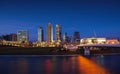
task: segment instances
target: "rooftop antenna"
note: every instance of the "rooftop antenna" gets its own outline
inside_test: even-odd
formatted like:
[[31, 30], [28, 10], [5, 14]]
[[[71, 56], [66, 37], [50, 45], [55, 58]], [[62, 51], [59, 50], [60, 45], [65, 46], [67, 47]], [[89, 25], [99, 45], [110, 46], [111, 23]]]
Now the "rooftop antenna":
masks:
[[94, 31], [94, 36], [96, 39], [97, 36], [95, 30]]
[[94, 27], [96, 25], [92, 24], [91, 24], [93, 32], [93, 37], [96, 38], [97, 37]]

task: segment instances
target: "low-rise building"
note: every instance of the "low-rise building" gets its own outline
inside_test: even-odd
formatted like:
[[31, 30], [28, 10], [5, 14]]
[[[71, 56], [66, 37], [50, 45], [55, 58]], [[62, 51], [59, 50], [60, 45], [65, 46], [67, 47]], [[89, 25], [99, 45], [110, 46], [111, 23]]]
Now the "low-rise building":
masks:
[[106, 42], [106, 38], [84, 38], [80, 40], [80, 43], [83, 44], [105, 44]]
[[110, 39], [105, 42], [108, 44], [119, 44], [120, 43], [119, 40], [115, 39]]

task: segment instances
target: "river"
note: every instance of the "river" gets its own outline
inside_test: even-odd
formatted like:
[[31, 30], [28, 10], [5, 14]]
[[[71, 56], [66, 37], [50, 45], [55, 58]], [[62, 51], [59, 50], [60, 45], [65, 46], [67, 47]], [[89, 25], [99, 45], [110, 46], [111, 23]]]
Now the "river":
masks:
[[43, 56], [39, 55], [0, 55], [0, 74], [120, 74], [120, 54], [113, 54], [111, 55], [94, 55], [90, 56], [74, 55], [41, 55]]

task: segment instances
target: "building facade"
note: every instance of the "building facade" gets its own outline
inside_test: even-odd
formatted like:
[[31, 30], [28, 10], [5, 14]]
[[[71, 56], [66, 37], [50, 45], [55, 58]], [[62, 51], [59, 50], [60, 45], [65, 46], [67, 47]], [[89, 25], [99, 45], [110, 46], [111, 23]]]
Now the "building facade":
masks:
[[52, 25], [53, 24], [49, 23], [47, 25], [47, 42], [53, 42], [53, 30]]
[[80, 43], [83, 44], [105, 44], [106, 42], [106, 38], [84, 38], [80, 40]]
[[10, 41], [17, 41], [17, 34], [10, 34]]
[[63, 42], [66, 42], [67, 37], [67, 33], [64, 33], [63, 36]]
[[44, 34], [43, 29], [44, 28], [40, 27], [38, 29], [38, 42], [43, 42], [44, 40]]
[[56, 24], [56, 40], [57, 42], [61, 42], [62, 40], [62, 29], [60, 25]]
[[120, 44], [119, 40], [117, 39], [108, 39], [106, 42], [106, 44]]
[[76, 43], [80, 43], [80, 33], [78, 32], [74, 32], [73, 41]]
[[4, 35], [0, 38], [7, 41], [17, 41], [17, 35], [15, 34], [11, 34], [7, 35]]
[[20, 30], [22, 31], [18, 31], [17, 36], [17, 41], [22, 42], [26, 42], [24, 43], [29, 42], [29, 35], [28, 31], [24, 30]]

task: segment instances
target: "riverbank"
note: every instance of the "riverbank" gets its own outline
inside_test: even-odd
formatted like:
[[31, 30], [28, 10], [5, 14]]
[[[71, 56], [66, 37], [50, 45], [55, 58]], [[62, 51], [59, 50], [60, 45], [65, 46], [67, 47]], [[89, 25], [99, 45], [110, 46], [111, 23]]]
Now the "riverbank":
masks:
[[[27, 48], [23, 47], [25, 48], [21, 47], [16, 47], [4, 46], [0, 46], [0, 55], [84, 55], [84, 49], [80, 49], [80, 48], [75, 51], [67, 50], [66, 50], [61, 47], [35, 47]], [[100, 48], [96, 50], [90, 50], [90, 55], [101, 54], [107, 54], [120, 53], [120, 48], [116, 47], [117, 48], [113, 47], [115, 48], [111, 47], [108, 48], [106, 47], [102, 48]]]
[[63, 48], [59, 47], [32, 47], [28, 48], [22, 47], [13, 47], [5, 46], [1, 46], [0, 49], [0, 55], [68, 55], [76, 54], [78, 53], [72, 51], [60, 50]]
[[115, 54], [120, 53], [120, 47], [105, 47], [103, 48], [104, 47], [100, 48], [97, 50], [91, 50], [90, 53], [93, 54]]

